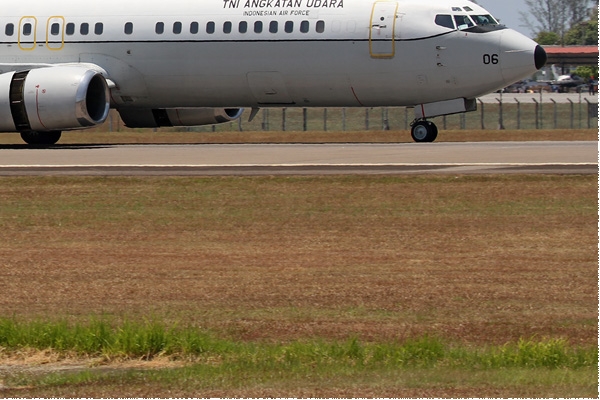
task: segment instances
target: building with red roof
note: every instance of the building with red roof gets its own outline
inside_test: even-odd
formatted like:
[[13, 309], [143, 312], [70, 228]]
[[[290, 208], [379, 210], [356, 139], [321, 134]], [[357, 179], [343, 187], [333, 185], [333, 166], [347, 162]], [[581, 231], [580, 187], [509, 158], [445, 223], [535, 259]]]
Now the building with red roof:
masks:
[[599, 61], [599, 51], [598, 46], [543, 46], [543, 47], [547, 54], [547, 61], [546, 65], [550, 65], [554, 64], [561, 65], [564, 71], [565, 66], [574, 65], [572, 66], [589, 65], [597, 66]]

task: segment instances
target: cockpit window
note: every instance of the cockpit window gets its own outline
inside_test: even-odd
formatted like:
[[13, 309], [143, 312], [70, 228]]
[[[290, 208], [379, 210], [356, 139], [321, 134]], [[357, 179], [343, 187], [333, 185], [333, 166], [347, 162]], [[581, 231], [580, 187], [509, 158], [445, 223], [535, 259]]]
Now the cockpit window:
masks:
[[455, 29], [452, 16], [450, 15], [437, 15], [435, 19], [435, 23], [440, 26], [452, 29]]
[[467, 6], [468, 7], [463, 7], [464, 11], [468, 11], [469, 12], [473, 11], [472, 8]]
[[472, 22], [468, 16], [464, 15], [455, 15], [454, 18], [456, 22], [456, 25], [459, 30], [467, 29], [474, 26], [473, 22]]
[[463, 10], [459, 7], [452, 7], [452, 11], [457, 12], [457, 11], [459, 12]]
[[476, 24], [481, 26], [490, 25], [498, 25], [498, 22], [490, 15], [471, 15], [471, 16]]

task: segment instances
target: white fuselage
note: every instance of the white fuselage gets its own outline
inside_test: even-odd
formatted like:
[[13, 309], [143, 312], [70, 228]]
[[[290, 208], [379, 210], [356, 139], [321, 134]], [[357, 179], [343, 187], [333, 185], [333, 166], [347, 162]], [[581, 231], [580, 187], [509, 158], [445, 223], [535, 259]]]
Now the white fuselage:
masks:
[[459, 26], [456, 19], [466, 15], [481, 16], [490, 14], [473, 2], [438, 0], [426, 2], [415, 0], [381, 1], [349, 0], [143, 0], [88, 2], [77, 0], [20, 0], [0, 10], [0, 73], [65, 64], [80, 64], [98, 68], [111, 84], [111, 104], [117, 108], [230, 107], [295, 106], [409, 106], [461, 98], [471, 99], [507, 85], [536, 71], [534, 59], [536, 43], [510, 29]]

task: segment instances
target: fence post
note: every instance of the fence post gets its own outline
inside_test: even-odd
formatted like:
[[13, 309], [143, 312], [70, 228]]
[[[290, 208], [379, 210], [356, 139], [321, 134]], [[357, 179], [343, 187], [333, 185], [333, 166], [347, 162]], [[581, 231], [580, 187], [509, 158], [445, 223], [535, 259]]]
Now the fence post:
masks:
[[481, 110], [480, 118], [481, 124], [481, 129], [484, 130], [485, 130], [485, 124], [484, 120], [485, 116], [485, 107], [483, 102], [479, 97], [478, 101], [480, 102]]
[[521, 129], [521, 104], [517, 98], [515, 98], [515, 100], [517, 104], [517, 130]]
[[498, 129], [500, 130], [504, 130], [503, 117], [503, 103], [502, 99], [495, 99], [498, 101], [499, 105], [499, 112]]
[[387, 131], [389, 131], [390, 130], [388, 114], [388, 108], [382, 108], [382, 130]]
[[303, 113], [303, 131], [306, 132], [307, 130], [307, 108], [304, 108], [302, 109]]
[[591, 119], [590, 106], [591, 104], [587, 98], [585, 98], [585, 100], [587, 104], [587, 128], [590, 129], [591, 127]]
[[404, 129], [407, 130], [408, 130], [408, 107], [406, 107], [404, 108], [405, 120]]
[[542, 94], [543, 92], [540, 88], [540, 98], [539, 109], [539, 113], [540, 129], [543, 129], [543, 96]]
[[574, 105], [573, 101], [569, 98], [567, 98], [570, 104], [570, 129], [573, 129], [574, 127]]
[[327, 124], [328, 112], [327, 108], [324, 108], [323, 113], [323, 127], [325, 132], [327, 132]]
[[533, 100], [535, 103], [535, 129], [539, 129], [539, 104], [538, 102], [534, 97]]
[[342, 131], [346, 132], [346, 108], [342, 108]]
[[287, 108], [282, 108], [282, 131], [286, 131], [286, 114]]
[[365, 130], [368, 131], [369, 129], [369, 108], [365, 108]]
[[582, 128], [581, 113], [582, 113], [581, 109], [582, 99], [582, 94], [580, 90], [579, 92], [579, 113], [578, 111], [579, 117], [579, 128]]
[[557, 104], [555, 100], [551, 98], [550, 100], [552, 101], [553, 105], [553, 129], [557, 129]]
[[269, 124], [268, 117], [269, 109], [266, 109], [266, 108], [262, 110], [263, 112], [262, 130], [264, 131], [268, 131], [269, 129]]

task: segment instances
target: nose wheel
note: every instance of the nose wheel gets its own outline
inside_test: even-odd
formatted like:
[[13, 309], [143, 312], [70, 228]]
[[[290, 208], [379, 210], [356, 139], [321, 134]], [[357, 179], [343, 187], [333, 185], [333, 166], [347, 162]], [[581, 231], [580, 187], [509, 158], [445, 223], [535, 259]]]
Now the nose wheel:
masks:
[[411, 135], [415, 142], [420, 143], [432, 142], [436, 139], [438, 134], [438, 130], [437, 126], [433, 123], [425, 120], [414, 122], [416, 123], [412, 124]]

